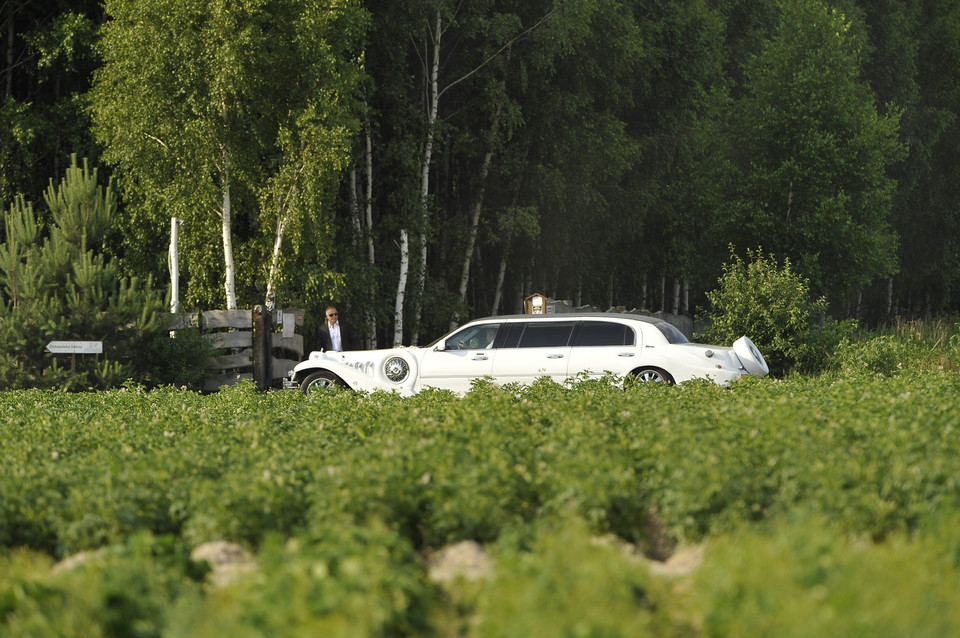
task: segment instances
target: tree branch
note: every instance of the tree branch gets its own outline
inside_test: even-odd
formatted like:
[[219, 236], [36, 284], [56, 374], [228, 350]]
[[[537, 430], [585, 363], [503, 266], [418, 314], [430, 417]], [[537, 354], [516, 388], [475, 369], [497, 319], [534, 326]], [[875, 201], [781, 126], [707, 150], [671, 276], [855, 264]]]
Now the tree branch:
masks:
[[453, 81], [440, 91], [438, 97], [442, 96], [446, 91], [469, 78], [478, 72], [484, 67], [512, 46], [516, 42], [542, 25], [558, 11], [556, 7], [552, 9], [533, 25], [519, 33], [507, 42], [499, 49], [476, 67], [459, 78]]

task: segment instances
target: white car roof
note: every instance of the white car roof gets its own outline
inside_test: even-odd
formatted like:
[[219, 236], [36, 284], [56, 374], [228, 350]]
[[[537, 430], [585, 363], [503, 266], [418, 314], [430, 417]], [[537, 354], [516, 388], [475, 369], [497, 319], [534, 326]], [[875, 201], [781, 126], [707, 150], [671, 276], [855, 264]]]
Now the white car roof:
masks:
[[541, 315], [525, 314], [499, 315], [477, 318], [464, 323], [461, 327], [477, 323], [498, 322], [515, 322], [566, 321], [588, 319], [636, 321], [649, 324], [666, 323], [666, 320], [655, 317], [630, 313], [576, 312], [563, 312], [565, 313], [545, 314]]

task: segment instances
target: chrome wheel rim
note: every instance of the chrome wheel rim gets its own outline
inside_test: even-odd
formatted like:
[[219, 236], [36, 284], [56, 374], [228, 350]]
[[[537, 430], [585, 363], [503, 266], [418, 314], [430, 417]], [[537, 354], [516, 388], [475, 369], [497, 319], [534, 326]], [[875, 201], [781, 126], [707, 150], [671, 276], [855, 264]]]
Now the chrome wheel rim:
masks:
[[325, 377], [319, 377], [307, 384], [306, 393], [309, 394], [316, 392], [329, 392], [333, 391], [336, 385], [333, 380]]
[[635, 376], [636, 381], [641, 382], [663, 382], [665, 381], [662, 375], [658, 371], [647, 369], [649, 370], [643, 370]]
[[398, 383], [404, 381], [409, 374], [409, 365], [402, 357], [392, 357], [384, 363], [384, 374], [391, 382]]

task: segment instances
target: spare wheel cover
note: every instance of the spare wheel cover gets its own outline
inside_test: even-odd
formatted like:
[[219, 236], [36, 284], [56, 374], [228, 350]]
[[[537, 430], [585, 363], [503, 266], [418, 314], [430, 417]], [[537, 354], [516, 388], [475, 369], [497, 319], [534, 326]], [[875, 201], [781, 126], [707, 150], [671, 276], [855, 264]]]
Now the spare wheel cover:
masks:
[[768, 366], [763, 356], [751, 340], [748, 337], [744, 336], [734, 342], [733, 347], [734, 350], [747, 372], [757, 376], [763, 376], [768, 374], [769, 370]]

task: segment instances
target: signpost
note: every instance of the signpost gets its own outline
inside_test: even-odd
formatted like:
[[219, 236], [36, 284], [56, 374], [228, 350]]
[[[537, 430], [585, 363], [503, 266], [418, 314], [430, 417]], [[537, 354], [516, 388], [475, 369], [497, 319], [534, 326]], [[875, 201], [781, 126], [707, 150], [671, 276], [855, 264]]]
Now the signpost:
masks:
[[103, 351], [103, 341], [52, 341], [46, 345], [46, 350], [53, 354], [71, 354], [71, 372], [76, 371], [76, 354], [101, 354]]
[[45, 347], [51, 354], [101, 354], [103, 351], [103, 341], [52, 341]]

